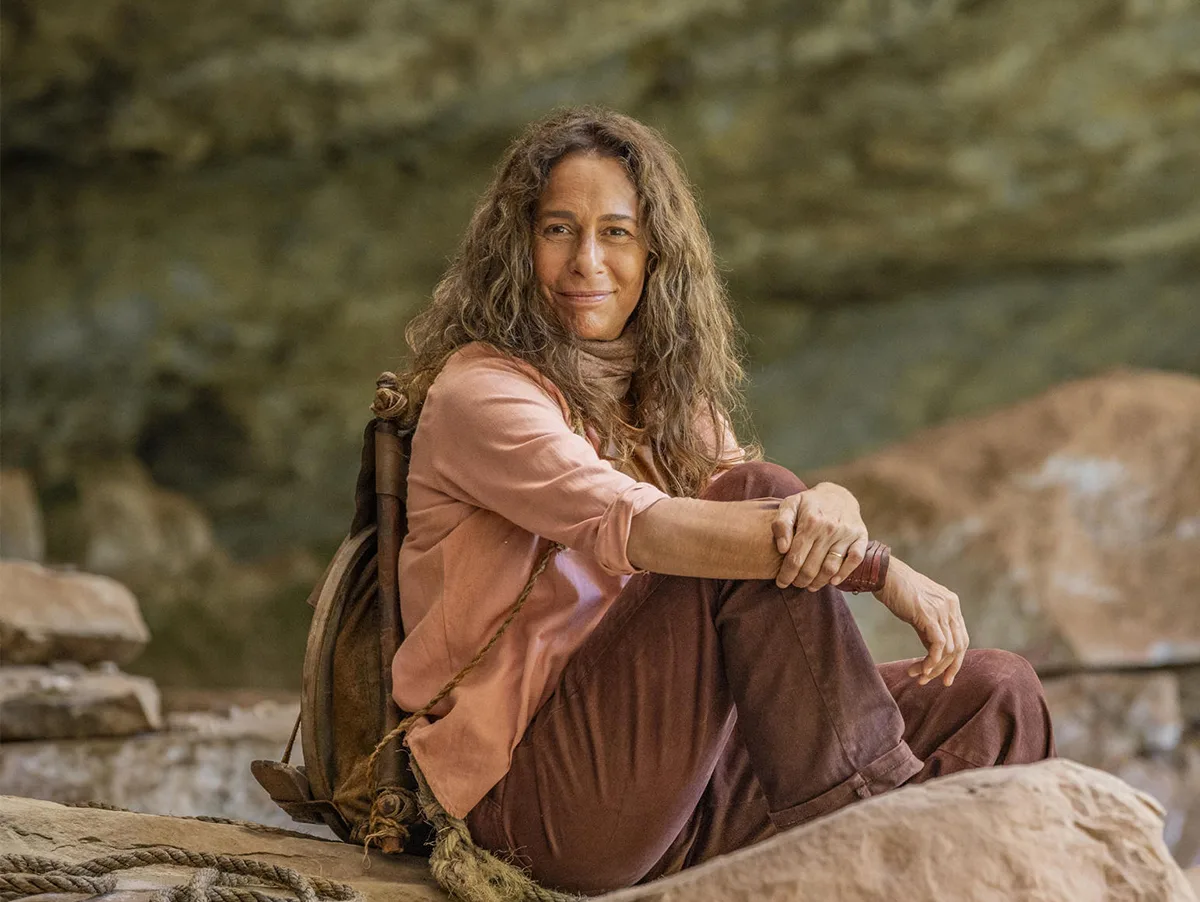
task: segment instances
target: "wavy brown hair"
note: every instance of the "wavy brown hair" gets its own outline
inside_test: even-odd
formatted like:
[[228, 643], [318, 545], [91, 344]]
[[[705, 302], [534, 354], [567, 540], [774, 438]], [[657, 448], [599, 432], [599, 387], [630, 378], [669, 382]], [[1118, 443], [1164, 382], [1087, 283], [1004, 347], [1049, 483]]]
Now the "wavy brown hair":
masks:
[[[413, 354], [409, 369], [398, 378], [402, 422], [414, 426], [430, 385], [454, 351], [471, 342], [483, 342], [533, 365], [562, 392], [574, 414], [627, 456], [636, 442], [648, 442], [671, 495], [695, 496], [705, 487], [719, 465], [719, 453], [696, 427], [706, 419], [718, 431], [743, 408], [741, 387], [745, 377], [737, 345], [739, 334], [692, 189], [672, 148], [658, 132], [625, 115], [596, 108], [570, 108], [534, 123], [511, 145], [476, 208], [455, 259], [435, 289], [431, 304], [411, 321], [405, 335]], [[629, 323], [636, 326], [637, 345], [631, 420], [581, 376], [578, 343], [537, 287], [533, 265], [533, 229], [536, 207], [555, 163], [571, 152], [594, 153], [621, 161], [637, 190], [640, 223], [648, 241], [649, 259], [643, 293]]]

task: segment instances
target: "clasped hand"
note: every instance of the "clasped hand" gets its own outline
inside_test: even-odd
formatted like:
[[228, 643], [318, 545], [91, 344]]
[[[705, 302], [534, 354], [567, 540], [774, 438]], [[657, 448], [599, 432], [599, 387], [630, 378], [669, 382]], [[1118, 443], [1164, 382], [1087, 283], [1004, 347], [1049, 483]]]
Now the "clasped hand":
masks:
[[[771, 527], [779, 553], [784, 555], [775, 581], [780, 588], [794, 586], [815, 592], [827, 585], [839, 585], [862, 562], [869, 539], [856, 498], [847, 490], [833, 483], [821, 483], [806, 491], [782, 499]], [[940, 678], [945, 685], [950, 685], [961, 668], [970, 641], [957, 595], [893, 557], [885, 587], [874, 594], [897, 617], [913, 628], [928, 652], [923, 660], [914, 661], [907, 671], [923, 685]]]
[[858, 502], [848, 490], [833, 483], [821, 483], [807, 490], [781, 500], [772, 527], [777, 551], [784, 556], [775, 583], [781, 588], [793, 586], [816, 592], [828, 584], [837, 586], [863, 561], [868, 542], [867, 530], [860, 513]]

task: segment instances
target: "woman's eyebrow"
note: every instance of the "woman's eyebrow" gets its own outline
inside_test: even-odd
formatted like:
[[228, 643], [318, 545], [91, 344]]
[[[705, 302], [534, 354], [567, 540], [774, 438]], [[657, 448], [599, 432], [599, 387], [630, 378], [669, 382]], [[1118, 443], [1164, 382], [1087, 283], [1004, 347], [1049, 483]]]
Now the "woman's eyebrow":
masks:
[[[573, 222], [578, 220], [573, 212], [566, 210], [552, 210], [542, 210], [538, 214], [538, 219], [553, 218], [560, 218], [569, 220]], [[597, 218], [600, 221], [627, 221], [636, 223], [636, 217], [627, 214], [617, 213], [606, 213]]]

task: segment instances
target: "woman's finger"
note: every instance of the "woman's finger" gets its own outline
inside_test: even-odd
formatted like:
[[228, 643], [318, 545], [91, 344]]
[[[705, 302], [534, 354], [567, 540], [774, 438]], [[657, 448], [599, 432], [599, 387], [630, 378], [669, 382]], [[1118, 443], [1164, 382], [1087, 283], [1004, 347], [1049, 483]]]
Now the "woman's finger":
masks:
[[928, 651], [922, 667], [922, 671], [918, 678], [919, 685], [925, 685], [931, 679], [930, 674], [942, 659], [946, 641], [940, 626], [936, 621], [930, 621], [925, 631], [926, 646]]
[[951, 685], [961, 668], [963, 664], [970, 640], [961, 612], [958, 612], [954, 620], [955, 627], [958, 637], [957, 641], [958, 645], [955, 663], [946, 675], [946, 686]]
[[812, 544], [812, 538], [801, 535], [793, 538], [793, 545], [784, 557], [776, 579], [777, 587], [784, 588], [793, 585], [798, 578], [802, 567], [809, 555]]
[[868, 543], [868, 539], [865, 535], [859, 537], [850, 544], [837, 574], [830, 582], [834, 586], [838, 585], [849, 576], [861, 564], [865, 557], [865, 553]]
[[792, 585], [801, 588], [810, 589], [813, 582], [819, 575], [830, 550], [832, 549], [835, 533], [831, 530], [827, 532], [823, 531], [814, 536], [805, 559], [796, 578], [792, 581]]
[[820, 564], [817, 574], [807, 587], [811, 591], [818, 591], [833, 580], [840, 572], [852, 544], [852, 537], [848, 536], [833, 542]]
[[776, 516], [772, 523], [772, 532], [775, 539], [777, 551], [781, 554], [787, 555], [793, 541], [795, 520], [798, 501], [798, 496], [791, 496], [782, 500], [777, 510]]
[[926, 681], [930, 682], [943, 676], [954, 663], [957, 657], [957, 644], [955, 640], [953, 628], [947, 617], [941, 620], [942, 633], [946, 637], [941, 658], [934, 667], [925, 674]]

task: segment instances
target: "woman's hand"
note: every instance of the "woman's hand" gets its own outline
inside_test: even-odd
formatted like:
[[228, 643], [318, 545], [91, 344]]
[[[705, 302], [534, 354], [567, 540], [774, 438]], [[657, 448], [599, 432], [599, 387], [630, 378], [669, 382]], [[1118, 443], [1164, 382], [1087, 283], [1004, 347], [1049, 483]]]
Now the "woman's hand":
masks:
[[908, 670], [909, 676], [919, 677], [919, 683], [923, 685], [941, 676], [946, 687], [951, 685], [962, 664], [970, 641], [961, 612], [958, 595], [914, 570], [893, 556], [890, 561], [885, 586], [875, 595], [894, 615], [914, 628], [927, 651], [924, 661], [915, 662]]
[[868, 542], [867, 530], [861, 517], [858, 502], [847, 489], [831, 483], [822, 483], [782, 500], [772, 525], [777, 551], [785, 555], [775, 580], [780, 589], [790, 585], [816, 592], [827, 584], [838, 585], [862, 562]]

